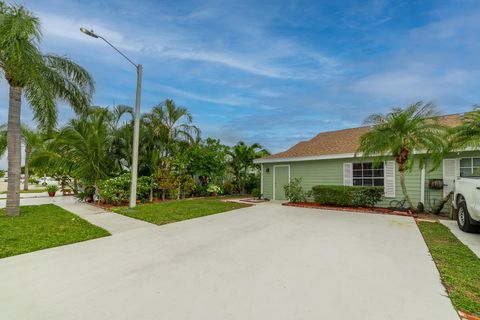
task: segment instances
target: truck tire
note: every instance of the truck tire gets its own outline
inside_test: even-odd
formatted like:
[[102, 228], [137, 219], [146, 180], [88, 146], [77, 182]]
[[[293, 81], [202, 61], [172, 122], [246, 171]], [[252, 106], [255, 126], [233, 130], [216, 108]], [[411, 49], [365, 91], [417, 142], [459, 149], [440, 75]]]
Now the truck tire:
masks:
[[457, 223], [460, 229], [465, 232], [473, 232], [477, 229], [476, 228], [475, 226], [471, 224], [471, 220], [467, 207], [466, 202], [463, 200], [458, 203]]

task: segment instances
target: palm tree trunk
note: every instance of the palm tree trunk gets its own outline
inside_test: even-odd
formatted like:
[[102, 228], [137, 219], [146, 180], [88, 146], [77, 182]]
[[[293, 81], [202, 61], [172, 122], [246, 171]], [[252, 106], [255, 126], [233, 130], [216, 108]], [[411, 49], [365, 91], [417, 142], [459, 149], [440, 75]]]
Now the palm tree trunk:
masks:
[[21, 145], [20, 124], [21, 100], [22, 88], [10, 86], [9, 95], [8, 129], [7, 132], [8, 164], [8, 181], [6, 207], [6, 214], [10, 216], [17, 216], [20, 212], [19, 205], [20, 207], [20, 184], [21, 162]]
[[410, 198], [408, 195], [405, 180], [405, 171], [403, 170], [399, 170], [400, 182], [403, 194], [405, 199], [409, 206], [409, 209], [414, 210], [415, 208], [412, 203]]
[[29, 181], [28, 183], [29, 175], [29, 162], [30, 152], [30, 148], [29, 146], [25, 146], [25, 156], [24, 175], [24, 190], [27, 191], [29, 190], [29, 185], [28, 187]]

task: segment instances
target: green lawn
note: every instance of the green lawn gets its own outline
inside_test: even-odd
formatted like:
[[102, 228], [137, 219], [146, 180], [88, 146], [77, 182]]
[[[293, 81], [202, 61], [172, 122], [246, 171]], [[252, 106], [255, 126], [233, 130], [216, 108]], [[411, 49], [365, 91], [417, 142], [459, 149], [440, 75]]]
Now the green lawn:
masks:
[[[20, 189], [20, 193], [42, 193], [46, 192], [45, 189], [33, 189], [26, 191], [22, 189], [21, 191]], [[2, 191], [4, 192], [0, 192], [0, 194], [7, 194], [7, 191]]]
[[250, 206], [251, 205], [229, 202], [223, 202], [216, 198], [211, 199], [202, 199], [186, 200], [170, 201], [152, 204], [143, 204], [131, 209], [127, 207], [123, 207], [112, 209], [113, 211], [130, 217], [142, 220], [159, 225], [210, 215]]
[[95, 226], [75, 215], [63, 209], [52, 204], [32, 206], [22, 206], [20, 216], [16, 217], [9, 217], [5, 215], [5, 210], [0, 208], [0, 258], [11, 256], [57, 246], [93, 239], [110, 235], [107, 231], [99, 227]]
[[427, 244], [441, 275], [442, 280], [447, 289], [455, 307], [459, 310], [465, 311], [480, 317], [480, 259], [466, 246], [455, 237], [446, 226], [439, 223], [423, 222], [419, 222], [419, 228]]

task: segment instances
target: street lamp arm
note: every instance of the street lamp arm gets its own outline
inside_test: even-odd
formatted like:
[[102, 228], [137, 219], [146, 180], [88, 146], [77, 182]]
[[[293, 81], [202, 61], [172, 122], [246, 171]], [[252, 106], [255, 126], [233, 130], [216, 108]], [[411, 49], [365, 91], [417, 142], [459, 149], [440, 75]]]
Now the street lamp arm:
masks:
[[104, 41], [116, 51], [132, 64], [134, 66], [137, 68], [139, 66], [130, 59], [122, 52], [118, 49], [106, 39], [104, 37], [100, 36], [97, 36]]
[[103, 40], [104, 41], [116, 51], [121, 55], [129, 62], [138, 69], [139, 67], [140, 66], [135, 63], [116, 47], [105, 38], [100, 35], [96, 34], [93, 30], [89, 30], [86, 28], [83, 27], [79, 30], [83, 33], [91, 37], [95, 38], [99, 38]]

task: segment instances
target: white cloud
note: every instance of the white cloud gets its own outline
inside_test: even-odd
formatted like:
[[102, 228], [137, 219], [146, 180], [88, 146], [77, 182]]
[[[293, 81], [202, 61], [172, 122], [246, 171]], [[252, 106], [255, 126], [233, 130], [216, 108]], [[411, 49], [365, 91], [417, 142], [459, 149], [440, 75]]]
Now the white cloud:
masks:
[[253, 103], [252, 99], [236, 95], [223, 95], [216, 97], [211, 97], [194, 93], [179, 89], [170, 86], [160, 85], [156, 85], [159, 89], [184, 98], [200, 101], [223, 105], [242, 106], [247, 106]]

